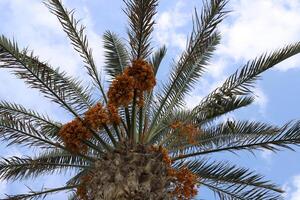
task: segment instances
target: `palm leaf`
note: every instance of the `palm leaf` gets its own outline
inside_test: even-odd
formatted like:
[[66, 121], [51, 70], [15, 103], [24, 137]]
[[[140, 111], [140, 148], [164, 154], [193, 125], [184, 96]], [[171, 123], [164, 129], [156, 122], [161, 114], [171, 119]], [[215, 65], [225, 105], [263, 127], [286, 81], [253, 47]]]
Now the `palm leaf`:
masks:
[[159, 143], [162, 145], [167, 145], [164, 143], [174, 138], [176, 139], [176, 135], [170, 132], [170, 126], [173, 122], [178, 121], [195, 124], [195, 125], [200, 127], [207, 124], [211, 126], [214, 120], [223, 115], [233, 111], [240, 108], [250, 105], [254, 101], [254, 97], [235, 97], [228, 99], [224, 99], [218, 102], [214, 102], [211, 107], [207, 108], [207, 110], [203, 110], [195, 117], [195, 111], [183, 110], [175, 111], [169, 115], [169, 117], [164, 119], [166, 120], [159, 125], [156, 132], [152, 135], [154, 136], [150, 143], [157, 142], [157, 138], [161, 139], [166, 136], [169, 139]]
[[[152, 107], [154, 104], [153, 100], [154, 94], [153, 96], [154, 91], [152, 89], [150, 92], [145, 94], [145, 104], [141, 110], [140, 108], [139, 115], [139, 124], [140, 129], [139, 133], [145, 132], [148, 127], [151, 117], [153, 111]], [[154, 73], [156, 75], [159, 68], [164, 57], [165, 57], [167, 50], [165, 46], [163, 46], [155, 52], [153, 54], [149, 62], [153, 67]]]
[[199, 180], [203, 183], [207, 183], [215, 185], [224, 189], [228, 191], [234, 195], [229, 195], [233, 200], [236, 196], [240, 196], [244, 199], [268, 199], [271, 197], [280, 197], [280, 194], [277, 194], [283, 192], [279, 187], [264, 179], [264, 177], [248, 169], [244, 168], [240, 168], [227, 162], [222, 162], [210, 161], [206, 159], [190, 161], [183, 163], [179, 163], [174, 166], [178, 169], [184, 167], [185, 167], [192, 171], [195, 174], [199, 176]]
[[129, 19], [129, 27], [128, 31], [129, 41], [131, 48], [132, 59], [139, 59], [146, 58], [150, 55], [151, 51], [150, 43], [151, 35], [153, 31], [154, 20], [153, 19], [156, 13], [156, 9], [158, 0], [123, 0], [126, 5], [125, 12]]
[[44, 96], [50, 99], [75, 115], [78, 113], [75, 112], [81, 113], [87, 109], [92, 105], [92, 100], [91, 102], [90, 96], [87, 92], [87, 90], [81, 87], [79, 82], [71, 78], [66, 76], [65, 73], [53, 69], [45, 63], [39, 62], [37, 57], [34, 57], [31, 52], [30, 55], [26, 49], [20, 51], [16, 43], [9, 40], [2, 35], [0, 38], [0, 68], [7, 68], [12, 69], [13, 73], [19, 78], [24, 79], [26, 83], [30, 85], [30, 87], [35, 88], [42, 92]]
[[[28, 57], [26, 49], [21, 54], [16, 43], [10, 41], [3, 36], [0, 39], [0, 57], [2, 62], [1, 67], [11, 68], [14, 69], [14, 73], [19, 77], [26, 80], [26, 81], [31, 87], [36, 88], [43, 92], [45, 96], [51, 99], [55, 102], [59, 104], [75, 116], [82, 120], [79, 114], [83, 114], [92, 104], [92, 102], [83, 101], [82, 98], [84, 96], [78, 96], [78, 90], [79, 82], [71, 82], [71, 78], [67, 83], [65, 78], [61, 78], [65, 75], [54, 70], [45, 64], [41, 64], [32, 54]], [[91, 130], [93, 136], [99, 140], [105, 148], [110, 149], [110, 148], [97, 134], [94, 130]], [[15, 134], [12, 134], [13, 138], [19, 142], [23, 140], [14, 138]], [[22, 126], [19, 121], [17, 126]], [[32, 126], [28, 129], [32, 129]], [[34, 132], [38, 132], [35, 129]], [[73, 86], [78, 87], [74, 89], [75, 88]]]
[[159, 102], [155, 111], [152, 123], [150, 129], [150, 135], [156, 130], [154, 128], [158, 121], [163, 121], [160, 119], [168, 116], [173, 109], [182, 106], [184, 97], [192, 88], [198, 79], [203, 73], [208, 62], [220, 40], [220, 35], [216, 30], [217, 26], [223, 19], [227, 12], [223, 10], [227, 2], [226, 0], [213, 0], [210, 5], [207, 3], [203, 10], [201, 17], [198, 17], [197, 10], [195, 13], [195, 17], [194, 28], [188, 43], [187, 49], [182, 55], [172, 71], [169, 79], [169, 83], [163, 86], [163, 90], [158, 94], [157, 98]]
[[251, 96], [243, 96], [241, 97], [237, 96], [233, 96], [235, 97], [227, 98], [223, 98], [221, 97], [215, 101], [210, 101], [208, 106], [207, 106], [197, 114], [196, 119], [198, 124], [201, 125], [208, 122], [212, 122], [216, 118], [234, 111], [244, 107], [248, 106], [254, 102], [256, 100]]
[[230, 184], [220, 184], [216, 181], [201, 181], [200, 179], [199, 184], [206, 187], [212, 191], [218, 196], [220, 200], [250, 200], [248, 199], [255, 200], [283, 200], [283, 199], [282, 195], [272, 192], [257, 188], [252, 188], [244, 190], [239, 191], [237, 187], [234, 187]]
[[107, 101], [104, 89], [101, 83], [100, 76], [98, 72], [93, 58], [92, 51], [89, 47], [88, 41], [86, 35], [84, 34], [85, 26], [79, 26], [79, 22], [74, 17], [74, 10], [68, 11], [62, 4], [60, 0], [46, 0], [45, 3], [51, 12], [57, 17], [61, 24], [63, 29], [70, 39], [72, 44], [74, 48], [79, 54], [82, 57], [89, 75], [90, 75], [94, 82], [94, 84], [100, 91], [105, 101]]
[[47, 116], [42, 115], [32, 110], [27, 109], [21, 105], [16, 104], [7, 102], [5, 101], [1, 101], [0, 104], [0, 115], [7, 115], [11, 116], [15, 119], [22, 120], [28, 122], [37, 129], [41, 131], [45, 135], [49, 135], [49, 137], [53, 138], [58, 141], [60, 140], [59, 136], [56, 134], [59, 132], [61, 125], [60, 123], [55, 122], [52, 120]]
[[291, 45], [287, 45], [287, 46], [274, 52], [267, 54], [267, 53], [257, 58], [252, 61], [250, 61], [244, 66], [231, 75], [221, 86], [205, 97], [197, 107], [195, 107], [195, 111], [200, 112], [207, 109], [210, 105], [212, 103], [221, 98], [219, 97], [226, 98], [231, 97], [234, 95], [247, 95], [252, 93], [252, 89], [256, 80], [259, 78], [261, 73], [273, 67], [279, 63], [299, 53], [300, 53], [300, 42]]
[[43, 148], [60, 148], [64, 149], [64, 147], [59, 143], [61, 142], [56, 140], [56, 137], [52, 137], [48, 135], [44, 134], [33, 125], [27, 121], [15, 118], [13, 116], [7, 115], [1, 115], [0, 120], [0, 139], [3, 141], [7, 141], [10, 143], [7, 145], [18, 144], [19, 144], [23, 146], [38, 147]]
[[[168, 116], [176, 109], [181, 108], [184, 104], [183, 100], [186, 93], [191, 90], [192, 85], [200, 75], [196, 65], [190, 65], [188, 69], [186, 68], [184, 73], [180, 75], [175, 73], [170, 75], [174, 78], [171, 78], [171, 87], [162, 86], [164, 91], [159, 93], [156, 97], [158, 103], [154, 104], [152, 120], [149, 133], [150, 133], [150, 138], [153, 137], [154, 133], [157, 132], [157, 126], [158, 128]], [[217, 43], [218, 38], [214, 38], [215, 41], [210, 41], [213, 43]], [[208, 56], [204, 55], [204, 61], [210, 57]], [[214, 49], [215, 44], [211, 44], [210, 48]]]
[[259, 136], [268, 135], [273, 135], [280, 132], [280, 128], [267, 124], [259, 122], [251, 121], [253, 122], [245, 121], [227, 121], [214, 126], [210, 126], [206, 128], [201, 128], [199, 135], [195, 139], [195, 144], [191, 144], [187, 142], [181, 141], [177, 143], [178, 139], [174, 142], [168, 146], [172, 152], [189, 153], [197, 151], [212, 149], [217, 146], [224, 146], [228, 144], [234, 144], [238, 141], [246, 140], [250, 140], [255, 137]]
[[73, 190], [77, 187], [79, 186], [77, 185], [73, 185], [71, 186], [67, 186], [51, 189], [44, 189], [44, 188], [40, 191], [33, 191], [33, 190], [29, 188], [30, 190], [31, 191], [27, 194], [11, 195], [7, 195], [7, 198], [1, 199], [4, 200], [32, 200], [45, 199], [47, 195], [64, 191], [68, 191]]
[[26, 157], [21, 158], [16, 156], [8, 158], [3, 158], [0, 162], [0, 178], [4, 180], [10, 180], [14, 181], [17, 180], [21, 180], [31, 178], [35, 178], [38, 176], [48, 174], [53, 174], [56, 172], [60, 173], [65, 170], [74, 169], [86, 168], [89, 166], [82, 163], [86, 163], [81, 159], [80, 161], [75, 161], [79, 159], [74, 156], [69, 155], [67, 156], [57, 155], [46, 156], [42, 155], [42, 156], [36, 158]]
[[152, 56], [150, 60], [150, 62], [154, 69], [154, 74], [156, 75], [163, 59], [165, 56], [167, 52], [167, 50], [166, 46], [162, 46], [164, 47], [159, 48]]
[[129, 62], [128, 54], [124, 44], [118, 36], [118, 35], [112, 32], [108, 31], [106, 31], [103, 36], [104, 40], [105, 55], [106, 61], [105, 69], [108, 75], [109, 75], [113, 78], [122, 73], [125, 67], [128, 66]]
[[[188, 117], [192, 115], [191, 111], [189, 110], [177, 110], [173, 112], [167, 117], [163, 119], [165, 120], [161, 122], [157, 127], [157, 131], [155, 132], [154, 132], [153, 136], [149, 142], [149, 144], [154, 144], [167, 145], [166, 143], [170, 142], [169, 140], [175, 137], [175, 134], [170, 130], [172, 130], [170, 127], [171, 124], [177, 121], [185, 121]], [[193, 120], [196, 122], [194, 118]]]
[[[204, 148], [200, 150], [194, 149], [194, 152], [188, 151], [184, 154], [178, 157], [174, 158], [174, 160], [182, 159], [190, 157], [193, 157], [206, 154], [227, 151], [233, 152], [239, 150], [244, 150], [251, 151], [259, 149], [265, 149], [273, 151], [278, 151], [282, 148], [292, 149], [291, 145], [299, 145], [300, 141], [300, 121], [293, 123], [289, 123], [280, 128], [264, 125], [260, 126], [256, 129], [254, 125], [246, 126], [245, 129], [254, 133], [254, 135], [250, 134], [249, 137], [244, 138], [236, 137], [231, 137], [227, 139], [223, 139], [211, 140], [212, 141], [210, 145], [205, 145], [209, 148]], [[238, 133], [243, 135], [243, 132]], [[254, 130], [252, 131], [252, 127]]]

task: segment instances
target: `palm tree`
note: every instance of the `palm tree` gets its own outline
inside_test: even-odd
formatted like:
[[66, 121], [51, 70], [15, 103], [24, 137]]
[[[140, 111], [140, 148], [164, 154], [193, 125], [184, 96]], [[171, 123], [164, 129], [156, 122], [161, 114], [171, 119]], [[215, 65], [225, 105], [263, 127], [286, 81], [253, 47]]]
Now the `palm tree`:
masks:
[[203, 2], [203, 8], [200, 14], [195, 10], [193, 29], [188, 41], [187, 47], [178, 61], [173, 63], [173, 69], [167, 82], [158, 89], [154, 90], [156, 83], [155, 77], [166, 52], [165, 46], [155, 51], [151, 46], [151, 39], [158, 0], [123, 0], [126, 6], [124, 10], [129, 19], [128, 36], [128, 47], [117, 34], [107, 31], [104, 35], [105, 59], [105, 69], [110, 78], [108, 89], [104, 86], [94, 61], [84, 29], [74, 17], [74, 12], [66, 9], [60, 0], [48, 0], [44, 3], [58, 19], [74, 47], [84, 61], [85, 67], [92, 81], [92, 87], [85, 87], [77, 80], [43, 62], [28, 49], [20, 49], [17, 44], [4, 36], [0, 36], [0, 68], [9, 68], [18, 78], [22, 79], [32, 88], [38, 89], [44, 96], [60, 106], [74, 116], [74, 120], [66, 124], [59, 123], [46, 116], [17, 104], [0, 101], [0, 138], [11, 145], [20, 145], [41, 150], [39, 155], [34, 157], [13, 157], [5, 158], [0, 161], [0, 179], [9, 180], [21, 180], [49, 173], [70, 170], [76, 171], [76, 175], [61, 187], [36, 191], [31, 190], [28, 194], [9, 195], [4, 199], [39, 199], [56, 192], [71, 191], [70, 199], [96, 200], [127, 199], [191, 199], [196, 195], [198, 187], [206, 187], [215, 193], [219, 199], [262, 200], [282, 199], [282, 189], [255, 172], [229, 163], [210, 160], [212, 155], [219, 152], [237, 152], [241, 150], [250, 151], [265, 149], [275, 152], [284, 148], [290, 149], [295, 145], [300, 145], [300, 121], [290, 122], [281, 127], [254, 121], [235, 121], [229, 120], [220, 122], [219, 117], [240, 108], [250, 105], [254, 100], [252, 88], [260, 74], [286, 59], [300, 53], [300, 42], [286, 46], [276, 51], [264, 54], [247, 63], [226, 79], [223, 84], [205, 97], [196, 107], [188, 110], [184, 108], [184, 97], [189, 94], [197, 81], [204, 73], [213, 53], [220, 41], [220, 34], [217, 27], [228, 13], [226, 9], [227, 0], [212, 0]]

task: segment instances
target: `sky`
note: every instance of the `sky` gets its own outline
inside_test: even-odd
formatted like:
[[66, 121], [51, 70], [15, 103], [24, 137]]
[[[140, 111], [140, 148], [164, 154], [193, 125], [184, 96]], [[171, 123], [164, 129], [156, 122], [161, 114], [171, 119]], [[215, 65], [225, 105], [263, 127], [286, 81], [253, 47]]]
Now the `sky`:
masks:
[[[224, 81], [226, 77], [248, 61], [263, 53], [300, 40], [300, 0], [231, 0], [227, 7], [231, 12], [219, 29], [222, 34], [222, 39], [204, 77], [197, 84], [194, 91], [186, 99], [186, 107], [192, 107], [198, 104], [202, 97]], [[27, 47], [33, 50], [42, 60], [47, 61], [54, 67], [59, 67], [70, 75], [80, 78], [84, 83], [88, 85], [88, 77], [85, 73], [80, 57], [73, 50], [57, 20], [46, 8], [40, 0], [0, 0], [0, 33], [17, 41], [20, 47]], [[256, 100], [254, 104], [237, 112], [227, 115], [228, 118], [239, 119], [259, 120], [273, 124], [283, 125], [287, 121], [300, 119], [300, 108], [298, 104], [300, 100], [300, 54], [282, 63], [265, 73], [257, 83], [255, 89]], [[170, 69], [172, 59], [176, 59], [185, 48], [188, 35], [191, 31], [192, 25], [192, 15], [195, 7], [201, 9], [201, 0], [161, 0], [156, 19], [155, 31], [152, 38], [154, 50], [165, 44], [169, 50], [159, 73], [158, 80], [159, 84], [165, 81]], [[111, 30], [126, 39], [126, 18], [121, 9], [125, 7], [121, 0], [105, 1], [107, 0], [63, 0], [64, 4], [71, 9], [76, 8], [76, 15], [87, 28], [86, 30], [95, 59], [101, 72], [104, 60], [102, 36], [106, 30]], [[253, 169], [282, 186], [286, 190], [285, 199], [290, 200], [300, 200], [300, 148], [295, 148], [296, 152], [284, 150], [276, 154], [266, 151], [258, 151], [254, 155], [240, 151], [238, 155], [226, 154], [224, 158], [245, 167]], [[6, 70], [1, 70], [0, 77], [0, 100], [18, 103], [42, 113], [46, 113], [54, 119], [63, 122], [70, 120], [71, 116], [54, 104], [45, 99], [36, 90], [30, 89], [21, 81], [17, 79]], [[0, 198], [6, 193], [10, 194], [26, 192], [27, 188], [24, 184], [36, 189], [61, 186], [72, 174], [68, 173], [56, 176], [44, 176], [36, 180], [30, 180], [20, 183], [7, 183], [0, 179]], [[19, 147], [6, 147], [3, 143], [0, 147], [0, 156], [29, 155], [38, 153]], [[213, 199], [210, 193], [200, 188], [198, 198], [208, 200]], [[58, 194], [47, 199], [66, 199], [66, 194]], [[220, 158], [220, 155], [214, 155], [215, 158]]]

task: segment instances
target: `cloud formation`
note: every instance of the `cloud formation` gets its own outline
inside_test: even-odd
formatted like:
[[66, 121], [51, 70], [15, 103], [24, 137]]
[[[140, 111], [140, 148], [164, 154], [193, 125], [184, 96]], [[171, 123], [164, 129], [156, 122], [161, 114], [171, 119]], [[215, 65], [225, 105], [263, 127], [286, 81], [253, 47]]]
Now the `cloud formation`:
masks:
[[155, 33], [155, 39], [162, 45], [166, 45], [169, 47], [175, 48], [179, 48], [180, 50], [184, 50], [186, 46], [186, 39], [187, 41], [186, 33], [182, 32], [181, 28], [186, 26], [191, 19], [191, 14], [188, 12], [184, 12], [186, 5], [186, 1], [180, 0], [175, 3], [175, 5], [170, 9], [158, 14], [157, 18], [156, 22], [157, 21]]
[[284, 188], [286, 192], [285, 198], [289, 200], [299, 200], [300, 198], [300, 175], [299, 175], [292, 177], [292, 182], [288, 184], [285, 185]]
[[[299, 19], [300, 15], [299, 11], [300, 7], [300, 1], [294, 0], [250, 0], [231, 0], [228, 8], [232, 11], [229, 16], [220, 27], [221, 32], [223, 37], [221, 45], [219, 45], [216, 55], [207, 70], [209, 80], [199, 83], [203, 89], [199, 89], [193, 93], [192, 97], [187, 98], [188, 105], [196, 105], [195, 99], [199, 99], [214, 88], [210, 86], [217, 86], [227, 77], [228, 73], [233, 71], [233, 66], [237, 67], [249, 60], [253, 59], [263, 53], [278, 49], [286, 45], [300, 40], [300, 21], [294, 19]], [[175, 5], [162, 13], [158, 17], [158, 28], [156, 34], [156, 39], [162, 44], [167, 44], [171, 47], [177, 48], [184, 50], [186, 43], [186, 39], [184, 35], [189, 32], [191, 19], [191, 15], [190, 10], [186, 9], [187, 5], [185, 1], [178, 1]], [[260, 113], [264, 113], [266, 109], [268, 101], [267, 95], [263, 92], [263, 88], [258, 87], [255, 89], [256, 95], [256, 104], [260, 109]], [[300, 57], [296, 56], [278, 65], [276, 69], [284, 71], [294, 68], [300, 67]]]
[[[237, 60], [247, 60], [252, 59], [261, 54], [267, 51], [274, 50], [284, 46], [284, 45], [295, 42], [300, 40], [300, 20], [299, 22], [300, 15], [299, 11], [300, 7], [300, 1], [294, 0], [250, 0], [252, 1], [244, 0], [232, 0], [230, 5], [233, 11], [230, 18], [225, 25], [221, 27], [224, 37], [223, 44], [221, 47], [221, 53], [231, 57]], [[296, 67], [300, 67], [300, 58], [298, 57], [290, 60], [279, 65], [278, 69], [285, 70]]]

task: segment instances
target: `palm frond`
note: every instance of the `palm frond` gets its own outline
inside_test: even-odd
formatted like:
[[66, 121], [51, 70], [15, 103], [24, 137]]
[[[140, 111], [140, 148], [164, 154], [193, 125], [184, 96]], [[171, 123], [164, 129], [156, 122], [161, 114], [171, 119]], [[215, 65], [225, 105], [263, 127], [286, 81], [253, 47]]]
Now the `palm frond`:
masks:
[[0, 120], [0, 139], [3, 141], [7, 141], [10, 143], [7, 145], [19, 144], [23, 146], [35, 147], [46, 148], [60, 148], [64, 149], [64, 148], [60, 143], [56, 136], [52, 137], [48, 134], [45, 134], [39, 130], [33, 125], [29, 122], [25, 120], [19, 119], [9, 115], [1, 115]]
[[29, 53], [27, 49], [20, 51], [16, 43], [9, 40], [2, 35], [0, 38], [0, 68], [7, 68], [12, 70], [15, 75], [21, 79], [24, 79], [27, 84], [31, 87], [37, 89], [44, 94], [44, 96], [50, 99], [54, 102], [58, 104], [74, 114], [75, 112], [81, 113], [87, 109], [93, 104], [91, 98], [86, 89], [83, 88], [78, 81], [66, 76], [66, 74], [53, 69], [45, 63], [40, 62], [37, 57], [33, 56], [33, 53]]
[[175, 141], [167, 146], [172, 153], [182, 154], [211, 149], [213, 149], [217, 146], [224, 146], [229, 144], [232, 145], [236, 143], [236, 141], [250, 140], [255, 137], [265, 135], [265, 136], [277, 134], [281, 130], [278, 127], [263, 123], [259, 122], [251, 121], [227, 121], [217, 125], [206, 128], [201, 127], [199, 135], [195, 139], [195, 144], [191, 144], [187, 142], [174, 139]]
[[201, 125], [211, 121], [223, 115], [239, 109], [243, 107], [249, 106], [251, 104], [255, 101], [255, 98], [251, 96], [246, 96], [238, 97], [240, 96], [235, 96], [228, 98], [224, 98], [220, 96], [219, 100], [216, 97], [215, 101], [210, 101], [209, 104], [204, 109], [197, 113], [196, 119], [198, 124]]
[[250, 200], [248, 199], [255, 200], [284, 200], [283, 196], [277, 193], [272, 192], [268, 191], [258, 188], [251, 188], [247, 190], [238, 190], [238, 188], [234, 187], [233, 188], [231, 184], [220, 184], [219, 182], [215, 181], [201, 181], [200, 179], [199, 184], [206, 187], [215, 193], [216, 197], [217, 195], [220, 200]]
[[100, 76], [99, 74], [93, 58], [92, 51], [89, 47], [89, 44], [86, 36], [84, 32], [85, 28], [84, 26], [79, 26], [79, 22], [74, 17], [74, 10], [68, 11], [62, 4], [61, 0], [45, 0], [44, 2], [51, 12], [57, 17], [61, 24], [63, 29], [68, 36], [74, 48], [79, 54], [82, 58], [85, 64], [85, 67], [93, 80], [94, 85], [99, 89], [105, 101], [107, 101], [105, 92], [103, 87], [101, 83]]
[[29, 188], [29, 190], [30, 190], [28, 194], [10, 195], [6, 195], [7, 197], [1, 200], [32, 200], [45, 199], [47, 195], [64, 191], [68, 191], [73, 190], [77, 187], [79, 186], [77, 185], [73, 185], [71, 186], [67, 186], [51, 189], [44, 189], [43, 187], [41, 191], [35, 191]]
[[[184, 121], [192, 115], [191, 111], [189, 110], [183, 110], [179, 109], [181, 110], [176, 110], [173, 112], [160, 123], [156, 128], [157, 129], [153, 134], [153, 136], [149, 142], [149, 144], [158, 144], [166, 146], [170, 141], [173, 138], [177, 136], [171, 131], [172, 129], [170, 128], [171, 124], [177, 121], [181, 121], [182, 122]], [[191, 118], [193, 119], [189, 121], [192, 122], [193, 120], [195, 125], [195, 118]]]
[[[184, 69], [180, 75], [176, 73], [171, 74], [172, 78], [171, 79], [170, 84], [163, 86], [163, 91], [157, 94], [156, 97], [158, 103], [154, 105], [153, 111], [153, 115], [151, 124], [149, 132], [151, 134], [150, 137], [152, 137], [154, 132], [157, 132], [155, 127], [159, 127], [164, 120], [166, 118], [176, 109], [183, 107], [184, 103], [183, 99], [186, 93], [191, 90], [192, 86], [196, 81], [199, 77], [200, 73], [203, 74], [199, 70], [196, 65], [190, 65]], [[211, 39], [215, 41], [209, 41], [213, 43], [211, 43], [209, 48], [214, 49], [215, 45], [217, 44], [219, 40], [215, 34], [215, 37]], [[202, 66], [202, 61], [206, 61], [210, 56], [211, 51], [208, 56], [208, 54], [201, 56], [204, 60], [201, 59], [200, 65]]]
[[164, 137], [168, 137], [168, 140], [160, 141], [160, 145], [167, 145], [166, 142], [169, 142], [173, 138], [176, 142], [176, 134], [170, 133], [170, 126], [173, 122], [178, 121], [195, 124], [196, 126], [201, 127], [210, 123], [211, 126], [213, 121], [214, 120], [223, 115], [233, 111], [240, 108], [250, 105], [254, 100], [254, 98], [250, 96], [249, 97], [235, 97], [228, 99], [223, 99], [218, 102], [214, 102], [211, 107], [207, 108], [207, 110], [204, 110], [197, 114], [193, 111], [187, 110], [183, 110], [175, 111], [168, 116], [163, 123], [162, 123], [157, 127], [157, 131], [153, 133], [153, 137], [150, 143], [154, 143], [159, 141], [158, 138], [163, 139]]
[[[141, 110], [140, 111], [140, 118], [139, 120], [143, 119], [144, 126], [143, 128], [143, 132], [145, 132], [149, 125], [150, 120], [153, 110], [152, 108], [155, 103], [153, 99], [154, 95], [154, 91], [153, 90], [151, 91], [145, 95], [145, 104]], [[154, 52], [149, 61], [153, 67], [154, 73], [156, 75], [163, 59], [165, 57], [167, 50], [165, 46], [164, 46], [160, 48], [155, 52]]]
[[31, 178], [35, 178], [42, 175], [58, 173], [71, 169], [75, 169], [88, 168], [88, 165], [84, 164], [84, 160], [78, 157], [66, 154], [65, 156], [61, 155], [42, 155], [36, 158], [26, 157], [22, 157], [22, 158], [15, 156], [8, 158], [3, 158], [0, 162], [0, 178], [4, 180], [10, 180], [14, 181], [17, 180], [21, 180]]
[[164, 47], [159, 48], [152, 56], [150, 60], [151, 65], [153, 66], [155, 75], [156, 75], [163, 59], [165, 56], [167, 52], [167, 50], [166, 46], [162, 46]]
[[219, 188], [223, 188], [223, 190], [230, 191], [233, 195], [229, 195], [233, 200], [235, 196], [240, 196], [244, 199], [260, 199], [258, 200], [266, 199], [270, 199], [270, 197], [280, 197], [280, 193], [284, 193], [279, 187], [267, 180], [261, 175], [260, 175], [255, 172], [245, 168], [241, 168], [231, 164], [227, 162], [222, 162], [212, 161], [205, 159], [190, 161], [182, 163], [175, 164], [175, 168], [185, 167], [192, 171], [195, 174], [199, 176], [199, 180], [203, 183], [207, 183], [215, 185]]
[[[292, 149], [291, 145], [300, 145], [300, 121], [298, 121], [293, 123], [289, 123], [279, 128], [266, 125], [259, 126], [257, 128], [249, 123], [249, 126], [245, 126], [246, 130], [244, 131], [252, 132], [255, 134], [249, 134], [249, 137], [244, 138], [236, 137], [230, 137], [226, 139], [221, 138], [216, 140], [212, 140], [207, 144], [201, 150], [196, 148], [194, 151], [187, 151], [186, 154], [181, 155], [173, 159], [175, 160], [198, 156], [207, 154], [227, 151], [234, 152], [240, 150], [246, 150], [252, 152], [253, 150], [264, 149], [272, 151], [278, 151], [283, 148]], [[239, 134], [243, 135], [245, 133], [241, 132]], [[255, 128], [252, 130], [250, 129]]]
[[33, 122], [38, 125], [40, 125], [43, 123], [50, 124], [54, 126], [59, 126], [59, 123], [55, 122], [49, 118], [49, 116], [42, 115], [33, 110], [27, 109], [23, 106], [19, 104], [11, 103], [4, 101], [0, 101], [0, 114], [7, 114], [12, 115], [20, 119], [26, 119], [31, 122]]
[[[0, 39], [0, 67], [13, 69], [13, 72], [20, 78], [25, 80], [32, 88], [36, 88], [40, 90], [44, 95], [60, 105], [70, 112], [76, 117], [78, 117], [82, 120], [79, 116], [82, 114], [93, 104], [92, 101], [85, 99], [83, 101], [82, 97], [91, 98], [83, 93], [77, 93], [83, 91], [79, 86], [79, 82], [71, 79], [72, 78], [64, 78], [65, 74], [54, 70], [45, 64], [39, 62], [37, 58], [32, 55], [28, 56], [28, 52], [25, 48], [21, 53], [16, 43], [9, 40], [2, 36]], [[104, 147], [109, 148], [107, 144], [100, 139], [95, 131], [91, 130], [94, 136], [101, 142]], [[15, 141], [22, 141], [15, 138]], [[18, 122], [18, 126], [21, 124]], [[16, 134], [12, 134], [13, 136]], [[37, 132], [36, 130], [33, 131]]]
[[177, 108], [183, 105], [183, 100], [186, 94], [190, 92], [196, 82], [202, 75], [214, 51], [220, 40], [220, 36], [216, 29], [218, 24], [221, 22], [227, 13], [224, 9], [227, 2], [226, 0], [213, 0], [210, 5], [207, 1], [200, 17], [195, 10], [195, 19], [193, 31], [188, 42], [186, 51], [181, 56], [170, 75], [169, 82], [163, 86], [163, 90], [157, 95], [158, 102], [150, 129], [150, 134], [154, 131], [153, 129], [157, 122], [171, 113], [175, 107]]
[[28, 122], [45, 135], [48, 135], [58, 141], [60, 140], [60, 139], [57, 134], [59, 132], [61, 125], [60, 123], [55, 122], [48, 117], [49, 116], [42, 115], [32, 110], [28, 109], [27, 109], [21, 105], [4, 101], [0, 101], [0, 115], [7, 115], [11, 116], [15, 119], [22, 120]]
[[300, 42], [289, 45], [283, 48], [268, 54], [266, 53], [257, 58], [252, 61], [249, 61], [247, 64], [227, 78], [220, 88], [218, 88], [205, 97], [201, 102], [195, 109], [197, 112], [201, 112], [203, 110], [207, 109], [211, 103], [217, 101], [220, 97], [225, 98], [231, 97], [234, 95], [247, 95], [252, 93], [253, 86], [256, 81], [260, 76], [260, 74], [269, 69], [273, 67], [279, 63], [299, 53], [300, 53]]
[[68, 180], [66, 184], [68, 185], [72, 185], [79, 184], [80, 182], [80, 178], [84, 177], [85, 176], [90, 174], [90, 171], [86, 169], [83, 169], [70, 179]]
[[103, 36], [104, 40], [105, 56], [106, 60], [105, 63], [105, 70], [109, 76], [110, 75], [113, 78], [122, 73], [125, 67], [128, 66], [129, 62], [128, 54], [125, 46], [122, 41], [118, 36], [118, 35], [112, 32], [108, 31], [106, 31]]
[[129, 27], [128, 31], [129, 41], [131, 48], [132, 59], [140, 59], [146, 58], [150, 55], [151, 51], [150, 43], [151, 35], [153, 31], [154, 20], [154, 16], [156, 13], [156, 8], [159, 0], [124, 0], [126, 7], [124, 10], [129, 19]]

